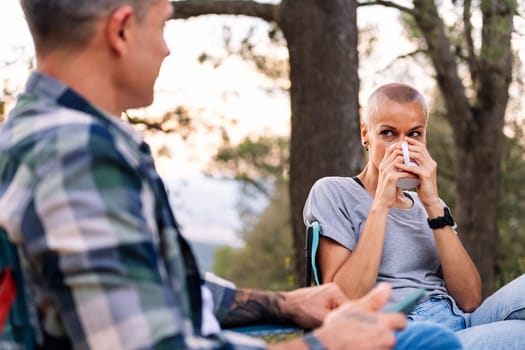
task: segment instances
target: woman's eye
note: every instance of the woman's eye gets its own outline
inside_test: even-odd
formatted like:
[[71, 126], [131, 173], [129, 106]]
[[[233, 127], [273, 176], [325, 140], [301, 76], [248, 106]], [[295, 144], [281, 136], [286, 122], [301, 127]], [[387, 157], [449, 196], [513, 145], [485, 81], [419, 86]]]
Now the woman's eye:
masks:
[[381, 135], [386, 136], [392, 136], [393, 134], [394, 133], [390, 130], [384, 130], [380, 132]]
[[410, 137], [417, 137], [421, 136], [421, 132], [417, 131], [414, 131], [410, 133], [409, 136]]

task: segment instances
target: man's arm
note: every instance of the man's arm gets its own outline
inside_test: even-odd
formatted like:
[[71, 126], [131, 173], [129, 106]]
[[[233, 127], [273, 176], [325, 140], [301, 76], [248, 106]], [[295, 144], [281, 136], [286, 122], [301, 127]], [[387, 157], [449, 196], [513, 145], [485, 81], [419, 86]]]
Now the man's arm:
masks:
[[[33, 199], [24, 212], [21, 225], [25, 247], [33, 264], [38, 266], [38, 273], [46, 293], [50, 298], [75, 348], [108, 349], [164, 348], [183, 349], [262, 349], [267, 346], [262, 341], [245, 337], [234, 337], [222, 333], [204, 338], [191, 325], [191, 320], [185, 312], [184, 267], [161, 259], [155, 222], [153, 194], [146, 180], [114, 150], [113, 140], [104, 139], [105, 130], [96, 130], [99, 136], [70, 134], [56, 137], [69, 142], [49, 142], [50, 148], [55, 143], [63, 148], [50, 150], [51, 159], [39, 158], [39, 172], [29, 195]], [[162, 247], [173, 255], [177, 255], [176, 241], [169, 231], [164, 233], [173, 239], [164, 241]], [[27, 187], [12, 182], [13, 190], [27, 191]], [[23, 198], [28, 193], [19, 193]]]
[[[377, 312], [388, 299], [391, 293], [390, 287], [385, 284], [381, 285], [373, 290], [365, 297], [355, 302], [349, 302], [336, 284], [331, 283], [317, 287], [300, 289], [289, 292], [267, 292], [242, 289], [237, 291], [229, 312], [223, 320], [222, 324], [229, 327], [239, 326], [257, 322], [293, 322], [304, 328], [317, 329], [311, 334], [327, 349], [376, 349], [380, 348], [389, 349], [395, 344], [394, 330], [404, 328], [407, 320], [400, 314], [383, 314]], [[308, 343], [302, 338], [270, 345], [269, 350], [280, 350], [291, 349], [296, 350], [309, 349]]]
[[268, 322], [275, 323], [292, 323], [307, 329], [312, 329], [320, 326], [323, 320], [328, 313], [343, 304], [347, 299], [339, 288], [334, 284], [325, 284], [321, 286], [310, 288], [303, 288], [288, 292], [267, 292], [245, 289], [241, 289], [237, 291], [230, 309], [226, 317], [222, 320], [222, 324], [227, 327], [232, 327], [254, 323]]
[[282, 305], [287, 300], [283, 292], [266, 292], [247, 289], [239, 289], [236, 293], [230, 309], [221, 323], [226, 328], [236, 327], [249, 324], [269, 322], [274, 323], [283, 323], [292, 321], [283, 314]]

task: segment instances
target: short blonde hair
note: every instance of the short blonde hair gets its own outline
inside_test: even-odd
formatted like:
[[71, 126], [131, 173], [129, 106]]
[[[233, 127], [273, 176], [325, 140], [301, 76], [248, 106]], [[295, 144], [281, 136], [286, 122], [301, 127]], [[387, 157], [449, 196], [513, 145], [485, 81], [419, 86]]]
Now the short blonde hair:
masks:
[[426, 102], [422, 94], [414, 88], [408, 85], [400, 83], [389, 83], [380, 86], [374, 90], [374, 91], [369, 97], [363, 120], [364, 125], [368, 125], [370, 119], [373, 115], [377, 114], [381, 106], [387, 101], [392, 101], [400, 103], [409, 103], [414, 102], [420, 105], [426, 118], [428, 119], [428, 110]]

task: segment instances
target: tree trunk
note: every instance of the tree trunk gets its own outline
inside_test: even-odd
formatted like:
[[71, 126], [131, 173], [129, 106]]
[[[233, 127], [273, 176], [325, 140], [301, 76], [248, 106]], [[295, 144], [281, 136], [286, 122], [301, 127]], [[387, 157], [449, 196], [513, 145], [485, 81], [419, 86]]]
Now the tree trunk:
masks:
[[[454, 160], [457, 194], [455, 213], [459, 232], [462, 241], [478, 268], [483, 281], [483, 294], [487, 295], [495, 288], [496, 250], [498, 236], [496, 216], [502, 155], [504, 118], [508, 97], [508, 90], [511, 79], [511, 45], [512, 17], [516, 6], [510, 1], [488, 0], [481, 3], [483, 18], [482, 42], [480, 55], [475, 57], [471, 47], [468, 61], [475, 98], [471, 102], [467, 97], [465, 88], [459, 76], [455, 53], [451, 52], [452, 44], [445, 34], [443, 23], [438, 14], [434, 0], [414, 0], [414, 17], [427, 45], [428, 55], [436, 71], [436, 79], [447, 108], [448, 118], [453, 130], [455, 143]], [[470, 39], [472, 33], [466, 31], [465, 36]]]
[[496, 248], [498, 244], [498, 234], [496, 213], [498, 200], [503, 139], [501, 114], [497, 112], [483, 112], [475, 117], [487, 120], [474, 132], [470, 131], [469, 135], [454, 133], [456, 148], [454, 152], [455, 173], [457, 193], [456, 209], [455, 213], [458, 225], [458, 232], [462, 241], [472, 258], [482, 276], [484, 297], [490, 294], [494, 291], [495, 284], [496, 256]]
[[358, 68], [356, 9], [357, 5], [354, 0], [282, 0], [280, 24], [288, 44], [290, 64], [292, 125], [291, 132], [290, 187], [292, 222], [297, 272], [301, 282], [304, 275], [304, 254], [305, 228], [302, 216], [303, 207], [308, 193], [315, 180], [324, 176], [337, 175], [354, 175], [362, 165], [363, 152], [359, 136], [359, 117], [358, 98], [359, 84], [357, 72]]
[[489, 295], [495, 289], [496, 253], [495, 249], [499, 242], [496, 213], [500, 184], [501, 167], [504, 139], [503, 129], [505, 113], [509, 95], [508, 91], [512, 73], [511, 33], [513, 28], [513, 17], [516, 5], [511, 1], [490, 0], [480, 4], [483, 18], [482, 44], [477, 67], [478, 81], [476, 81], [476, 100], [472, 110], [478, 128], [464, 131], [454, 136], [461, 151], [456, 153], [456, 173], [458, 193], [458, 214], [466, 232], [465, 243], [471, 253], [484, 281], [483, 288], [484, 295]]

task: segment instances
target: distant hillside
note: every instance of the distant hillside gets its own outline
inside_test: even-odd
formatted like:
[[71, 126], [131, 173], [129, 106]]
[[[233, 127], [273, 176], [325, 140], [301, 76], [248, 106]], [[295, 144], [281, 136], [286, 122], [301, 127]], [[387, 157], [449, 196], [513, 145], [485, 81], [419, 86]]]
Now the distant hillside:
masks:
[[222, 246], [221, 244], [217, 244], [198, 241], [190, 241], [194, 253], [197, 257], [198, 263], [201, 271], [204, 272], [208, 271], [213, 272], [213, 268], [215, 255], [216, 250]]
[[[243, 225], [239, 217], [238, 204], [240, 199], [243, 195], [239, 181], [219, 179], [201, 175], [193, 175], [190, 177], [167, 181], [170, 202], [177, 219], [182, 229], [183, 235], [191, 241], [222, 244], [234, 247], [239, 247], [243, 245], [243, 241], [238, 234], [241, 230]], [[269, 201], [262, 195], [257, 197], [250, 197], [250, 205], [255, 211], [264, 209]]]

